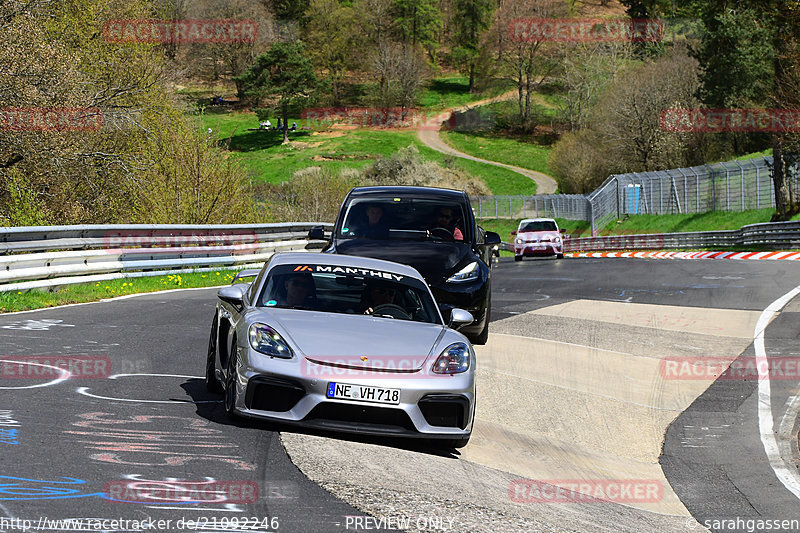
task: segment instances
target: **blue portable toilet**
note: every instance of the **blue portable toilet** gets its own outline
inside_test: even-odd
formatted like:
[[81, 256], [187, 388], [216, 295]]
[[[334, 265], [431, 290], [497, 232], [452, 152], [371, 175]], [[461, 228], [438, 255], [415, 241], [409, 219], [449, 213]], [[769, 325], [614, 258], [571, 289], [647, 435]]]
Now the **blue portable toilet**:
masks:
[[637, 184], [630, 184], [626, 186], [626, 200], [625, 204], [626, 208], [625, 212], [628, 214], [640, 214], [639, 207], [640, 203], [641, 185]]

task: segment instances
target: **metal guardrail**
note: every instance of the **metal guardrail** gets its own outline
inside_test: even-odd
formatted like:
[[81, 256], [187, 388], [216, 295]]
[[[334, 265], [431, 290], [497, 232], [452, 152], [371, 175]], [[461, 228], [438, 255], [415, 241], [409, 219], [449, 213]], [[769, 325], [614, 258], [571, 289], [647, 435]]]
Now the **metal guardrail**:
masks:
[[678, 248], [706, 248], [710, 247], [757, 246], [780, 248], [800, 248], [800, 222], [780, 222], [778, 223], [763, 223], [744, 226], [738, 230], [680, 233], [628, 235], [603, 236], [565, 239], [564, 251], [598, 251], [632, 249], [646, 250]]
[[[251, 268], [259, 266], [276, 251], [303, 250], [321, 246], [321, 242], [307, 240], [308, 229], [319, 224], [310, 222], [254, 225], [125, 225], [0, 228], [0, 292], [130, 277], [155, 276], [192, 270], [205, 271], [223, 267]], [[565, 251], [589, 251], [633, 249], [698, 248], [736, 246], [760, 246], [782, 248], [800, 248], [800, 222], [750, 224], [738, 230], [684, 233], [604, 236], [565, 239]], [[503, 242], [502, 249], [513, 250], [513, 244]], [[332, 224], [322, 224], [328, 232], [332, 230]]]
[[[320, 223], [298, 223], [231, 225], [101, 225], [0, 228], [0, 291], [19, 290], [126, 277], [138, 277], [178, 272], [182, 269], [205, 270], [229, 266], [257, 266], [277, 251], [302, 250], [315, 246], [307, 237], [308, 230]], [[332, 231], [332, 224], [322, 224], [328, 231]]]

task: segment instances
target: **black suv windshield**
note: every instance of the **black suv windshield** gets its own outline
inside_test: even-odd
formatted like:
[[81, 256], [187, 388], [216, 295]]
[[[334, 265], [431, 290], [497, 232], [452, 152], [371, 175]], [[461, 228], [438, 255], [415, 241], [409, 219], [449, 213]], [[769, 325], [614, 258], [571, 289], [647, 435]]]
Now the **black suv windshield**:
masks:
[[465, 223], [466, 216], [460, 203], [423, 199], [391, 198], [379, 198], [371, 197], [355, 199], [347, 206], [343, 222], [336, 237], [340, 239], [409, 240], [422, 240], [462, 242], [471, 240], [470, 229]]

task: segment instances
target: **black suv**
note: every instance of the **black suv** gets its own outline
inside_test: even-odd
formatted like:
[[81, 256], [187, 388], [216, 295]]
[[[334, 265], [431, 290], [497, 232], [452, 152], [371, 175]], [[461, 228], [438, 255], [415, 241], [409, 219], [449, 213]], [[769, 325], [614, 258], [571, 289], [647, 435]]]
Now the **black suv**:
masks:
[[[454, 307], [466, 309], [474, 316], [476, 322], [459, 329], [475, 344], [486, 344], [490, 314], [491, 292], [490, 280], [491, 248], [500, 242], [499, 234], [485, 231], [477, 225], [466, 192], [447, 189], [397, 186], [393, 187], [361, 187], [352, 189], [343, 202], [330, 240], [322, 252], [377, 258], [410, 265], [419, 271], [429, 284], [446, 320], [449, 320], [449, 311]], [[309, 239], [325, 239], [321, 225], [309, 231]]]

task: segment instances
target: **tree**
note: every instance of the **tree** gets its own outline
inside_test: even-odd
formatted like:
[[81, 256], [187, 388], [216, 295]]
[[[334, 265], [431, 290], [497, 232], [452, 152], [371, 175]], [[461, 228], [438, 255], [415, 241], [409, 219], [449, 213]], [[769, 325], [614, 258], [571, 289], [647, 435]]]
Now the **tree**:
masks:
[[336, 0], [312, 0], [307, 12], [308, 21], [306, 25], [305, 39], [308, 43], [310, 57], [315, 64], [327, 71], [330, 81], [334, 105], [338, 105], [342, 97], [342, 85], [346, 69], [353, 64], [354, 51], [359, 45], [358, 34], [353, 31], [357, 17], [355, 9], [351, 6], [343, 6]]
[[236, 77], [242, 74], [254, 61], [257, 56], [267, 50], [271, 43], [277, 39], [279, 32], [272, 15], [263, 4], [249, 0], [228, 0], [221, 2], [214, 0], [203, 0], [198, 3], [192, 16], [213, 20], [226, 19], [253, 20], [257, 25], [257, 38], [253, 40], [188, 44], [180, 45], [184, 50], [181, 62], [187, 66], [191, 73], [198, 75], [206, 81], [215, 82], [222, 78], [234, 80], [238, 98], [244, 97], [243, 88]]
[[395, 27], [402, 42], [413, 46], [422, 45], [428, 52], [431, 59], [435, 61], [435, 51], [438, 46], [438, 34], [442, 26], [442, 14], [438, 7], [438, 0], [394, 0], [393, 8]]
[[559, 192], [566, 194], [584, 194], [592, 192], [613, 172], [613, 168], [608, 163], [602, 142], [597, 133], [589, 128], [577, 131], [565, 133], [554, 146], [548, 156], [549, 166], [558, 182]]
[[455, 0], [453, 15], [455, 30], [453, 37], [453, 57], [456, 63], [461, 65], [462, 70], [469, 78], [469, 91], [473, 93], [475, 85], [476, 63], [480, 52], [481, 36], [488, 28], [491, 22], [491, 18], [495, 5], [495, 0]]
[[691, 135], [665, 131], [660, 124], [661, 112], [671, 108], [696, 108], [698, 104], [695, 95], [698, 88], [698, 62], [687, 55], [686, 50], [678, 48], [663, 58], [641, 65], [627, 75], [618, 77], [616, 82], [607, 88], [592, 111], [591, 128], [598, 132], [607, 158], [615, 163], [617, 172], [646, 171], [687, 166], [691, 163]]
[[279, 20], [300, 22], [304, 18], [305, 12], [309, 5], [309, 0], [268, 0], [275, 15]]
[[[800, 44], [800, 0], [770, 0], [766, 1], [742, 0], [712, 0], [705, 3], [702, 14], [705, 30], [698, 56], [703, 64], [703, 89], [700, 94], [705, 104], [711, 107], [725, 106], [793, 108], [792, 90], [796, 91], [795, 73], [800, 66], [797, 50]], [[775, 132], [771, 137], [774, 163], [772, 171], [775, 193], [776, 212], [775, 219], [785, 219], [800, 210], [794, 199], [790, 182], [800, 148], [795, 140], [796, 135], [789, 132]], [[695, 3], [682, 0], [681, 5]]]
[[410, 45], [406, 45], [399, 43], [386, 41], [378, 45], [371, 58], [371, 62], [381, 81], [376, 103], [381, 107], [392, 107], [399, 104], [405, 116], [405, 110], [414, 106], [416, 93], [422, 82], [427, 72], [427, 67], [419, 51]]
[[763, 10], [744, 7], [734, 10], [708, 11], [704, 18], [705, 33], [699, 47], [694, 54], [702, 66], [700, 97], [707, 106], [714, 108], [743, 107], [765, 103], [772, 89], [775, 49], [769, 22], [764, 20]]
[[310, 60], [305, 54], [305, 45], [301, 42], [288, 43], [279, 41], [273, 44], [269, 50], [257, 58], [255, 63], [240, 76], [239, 80], [243, 85], [248, 96], [254, 99], [257, 107], [266, 99], [270, 100], [283, 119], [284, 142], [288, 142], [288, 120], [290, 111], [296, 111], [310, 100], [319, 83]]
[[[94, 129], [0, 132], [0, 224], [45, 222], [55, 224], [156, 222], [165, 223], [192, 220], [225, 223], [248, 221], [249, 213], [229, 207], [249, 203], [241, 172], [214, 144], [197, 140], [197, 127], [186, 120], [184, 110], [174, 103], [168, 90], [163, 49], [153, 45], [132, 43], [121, 46], [108, 42], [97, 29], [97, 20], [144, 19], [153, 14], [150, 0], [73, 0], [64, 3], [45, 0], [8, 0], [0, 5], [0, 73], [0, 109], [13, 108], [62, 110], [75, 109], [96, 120]], [[205, 204], [203, 219], [185, 217], [186, 209], [171, 209], [178, 201], [174, 194], [160, 194], [155, 184], [164, 178], [166, 168], [190, 169], [192, 157], [202, 159], [203, 174], [191, 176], [187, 171], [171, 174], [174, 191], [202, 191], [207, 199], [218, 192], [225, 201]], [[146, 202], [156, 202], [164, 208], [163, 218], [155, 219]], [[213, 162], [226, 161], [224, 166]]]
[[632, 18], [654, 18], [665, 13], [669, 12], [671, 0], [621, 0], [620, 3], [626, 7], [626, 14]]
[[632, 55], [632, 46], [626, 42], [610, 42], [608, 43], [576, 43], [564, 48], [561, 63], [562, 68], [560, 80], [564, 88], [561, 107], [572, 132], [587, 127], [590, 110], [606, 86], [615, 80], [625, 64], [629, 61]]
[[[775, 32], [773, 38], [775, 53], [774, 62], [775, 84], [771, 100], [777, 109], [788, 109], [795, 113], [800, 109], [800, 49], [800, 0], [777, 1]], [[772, 171], [775, 194], [776, 212], [772, 220], [788, 220], [800, 211], [800, 203], [795, 194], [797, 174], [800, 169], [800, 133], [786, 131], [773, 134], [773, 166]]]
[[[388, 97], [391, 90], [387, 76], [387, 72], [391, 72], [393, 68], [390, 63], [393, 56], [390, 52], [393, 47], [392, 39], [395, 28], [392, 16], [394, 5], [394, 0], [358, 0], [354, 7], [359, 16], [360, 38], [363, 46], [359, 47], [357, 58], [361, 64], [368, 65], [377, 73], [379, 86], [378, 91], [380, 100], [387, 102], [392, 99]], [[382, 105], [391, 105], [389, 102]]]
[[515, 34], [510, 30], [516, 21], [534, 18], [554, 18], [566, 14], [566, 4], [559, 0], [505, 0], [498, 8], [491, 34], [494, 38], [495, 48], [501, 67], [501, 75], [514, 83], [517, 89], [520, 124], [523, 128], [529, 128], [531, 117], [531, 95], [544, 81], [556, 66], [555, 55], [555, 47], [549, 46], [544, 37], [537, 37]]

